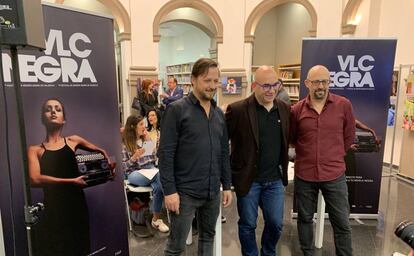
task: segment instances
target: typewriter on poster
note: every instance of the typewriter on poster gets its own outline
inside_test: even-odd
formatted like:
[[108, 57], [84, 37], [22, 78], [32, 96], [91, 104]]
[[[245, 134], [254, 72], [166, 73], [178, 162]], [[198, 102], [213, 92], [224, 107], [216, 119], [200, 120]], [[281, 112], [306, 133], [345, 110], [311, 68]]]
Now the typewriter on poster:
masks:
[[80, 174], [86, 176], [85, 181], [89, 187], [105, 183], [113, 178], [113, 172], [110, 166], [108, 161], [102, 153], [92, 153], [88, 154], [82, 154], [76, 155], [76, 160], [78, 165], [78, 169]]
[[357, 130], [355, 138], [353, 143], [357, 145], [357, 149], [356, 152], [363, 152], [367, 153], [374, 152], [378, 152], [379, 150], [379, 146], [376, 141], [375, 137], [370, 132], [358, 131]]

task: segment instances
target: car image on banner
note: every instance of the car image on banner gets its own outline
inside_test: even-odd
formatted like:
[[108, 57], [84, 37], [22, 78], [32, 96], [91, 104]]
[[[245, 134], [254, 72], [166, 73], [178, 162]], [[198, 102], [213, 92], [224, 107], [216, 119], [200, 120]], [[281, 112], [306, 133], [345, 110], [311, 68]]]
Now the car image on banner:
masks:
[[[32, 204], [42, 202], [46, 209], [40, 213], [39, 222], [31, 228], [33, 255], [129, 255], [127, 231], [121, 155], [121, 140], [119, 132], [119, 116], [118, 112], [113, 19], [108, 16], [82, 12], [49, 4], [43, 4], [46, 45], [45, 52], [23, 50], [19, 50], [19, 63], [29, 168]], [[3, 53], [3, 74], [6, 90], [8, 109], [9, 148], [11, 161], [11, 179], [1, 173], [3, 180], [12, 180], [11, 188], [22, 190], [23, 184], [21, 161], [18, 150], [14, 150], [18, 137], [10, 55]], [[4, 223], [11, 223], [13, 219], [21, 220], [23, 215], [23, 200], [21, 195], [5, 190], [11, 197], [12, 205], [18, 205], [12, 213], [5, 211], [10, 203], [2, 198], [1, 207], [3, 227], [6, 253], [12, 255], [16, 253], [11, 243], [26, 245], [24, 223], [18, 222], [15, 227]], [[17, 255], [28, 255], [20, 251]], [[11, 233], [16, 233], [12, 240]]]

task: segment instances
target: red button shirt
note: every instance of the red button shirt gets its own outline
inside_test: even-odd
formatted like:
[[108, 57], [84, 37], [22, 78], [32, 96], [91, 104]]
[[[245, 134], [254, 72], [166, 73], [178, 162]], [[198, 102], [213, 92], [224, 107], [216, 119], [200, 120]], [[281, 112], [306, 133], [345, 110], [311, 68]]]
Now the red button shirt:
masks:
[[348, 99], [331, 93], [329, 93], [325, 106], [320, 114], [312, 107], [309, 96], [296, 104], [292, 107], [291, 116], [291, 131], [290, 129], [291, 142], [295, 147], [296, 152], [295, 167], [295, 175], [301, 179], [314, 182], [329, 181], [336, 179], [344, 173], [346, 169], [344, 159], [345, 153], [350, 147], [354, 140], [355, 134], [355, 120], [351, 103]]

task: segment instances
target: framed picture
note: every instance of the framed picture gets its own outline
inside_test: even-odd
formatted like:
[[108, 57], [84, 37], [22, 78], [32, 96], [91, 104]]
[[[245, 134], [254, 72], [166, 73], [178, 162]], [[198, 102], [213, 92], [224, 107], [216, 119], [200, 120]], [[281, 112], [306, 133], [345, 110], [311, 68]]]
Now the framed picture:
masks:
[[242, 78], [240, 77], [229, 77], [225, 76], [227, 77], [222, 77], [221, 83], [222, 81], [222, 93], [223, 95], [234, 94], [241, 94], [241, 90]]

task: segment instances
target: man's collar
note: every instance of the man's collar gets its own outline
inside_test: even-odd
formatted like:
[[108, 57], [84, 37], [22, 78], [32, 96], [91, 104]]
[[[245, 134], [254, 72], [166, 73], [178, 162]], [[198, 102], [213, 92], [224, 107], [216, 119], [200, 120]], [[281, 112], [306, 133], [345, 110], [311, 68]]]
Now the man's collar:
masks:
[[[194, 105], [198, 103], [199, 105], [199, 100], [197, 98], [194, 94], [193, 92], [190, 92], [188, 96], [190, 100]], [[217, 104], [215, 100], [213, 99], [210, 101], [213, 107], [216, 107]]]
[[[325, 104], [325, 105], [331, 102], [333, 102], [333, 97], [331, 93], [329, 91], [328, 94]], [[311, 99], [310, 100], [310, 96], [309, 93], [305, 99], [305, 103], [310, 107], [312, 106]]]

